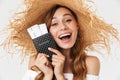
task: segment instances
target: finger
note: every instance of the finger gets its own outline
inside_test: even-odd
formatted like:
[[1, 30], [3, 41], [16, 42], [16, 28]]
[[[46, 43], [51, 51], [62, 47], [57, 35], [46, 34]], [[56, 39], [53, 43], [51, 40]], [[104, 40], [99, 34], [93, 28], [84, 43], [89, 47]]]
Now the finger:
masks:
[[38, 61], [43, 62], [47, 62], [49, 60], [47, 58], [48, 56], [44, 54], [40, 54], [42, 55], [38, 55], [38, 59], [37, 57]]
[[40, 57], [43, 56], [48, 57], [50, 56], [44, 53], [38, 53], [38, 55], [36, 56]]
[[41, 71], [38, 67], [34, 65], [34, 66], [31, 67], [31, 70], [38, 72], [36, 73], [41, 73]]
[[55, 61], [52, 62], [53, 67], [58, 66], [58, 64], [61, 62]]
[[32, 59], [32, 61], [36, 59], [37, 55], [38, 54], [32, 54], [34, 55], [30, 55], [30, 62]]
[[62, 57], [60, 56], [53, 55], [52, 57], [52, 61], [55, 61], [62, 62], [60, 61], [64, 62], [65, 61], [65, 57], [63, 55]]
[[61, 55], [63, 56], [53, 55], [52, 58], [53, 59], [65, 61], [65, 56]]
[[34, 65], [34, 66], [31, 67], [31, 71], [32, 70], [36, 71], [40, 69], [38, 67]]
[[31, 66], [33, 66], [35, 62], [35, 60], [37, 56], [37, 54], [33, 54], [35, 55], [30, 55], [29, 64], [28, 65], [28, 69], [31, 69]]
[[64, 63], [64, 60], [60, 59], [57, 59], [53, 58], [52, 60], [53, 64], [54, 62], [57, 63]]
[[36, 59], [37, 60], [41, 62], [42, 61], [45, 59], [47, 60], [44, 61], [47, 61], [48, 56], [49, 58], [49, 56], [43, 53], [39, 53]]
[[58, 55], [62, 55], [61, 52], [55, 49], [49, 47], [48, 50], [49, 50]]
[[47, 58], [47, 55], [43, 54], [39, 54], [37, 57], [36, 62], [35, 60], [35, 65], [48, 65], [48, 61], [49, 62]]

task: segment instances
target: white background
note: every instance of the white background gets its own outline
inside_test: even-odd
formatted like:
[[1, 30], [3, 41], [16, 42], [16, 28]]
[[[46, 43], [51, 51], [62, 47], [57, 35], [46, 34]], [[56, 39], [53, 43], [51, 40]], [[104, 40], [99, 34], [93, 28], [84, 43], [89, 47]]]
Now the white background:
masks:
[[[27, 69], [27, 63], [28, 59], [26, 59], [24, 63], [20, 64], [21, 63], [20, 60], [22, 58], [18, 57], [21, 55], [9, 55], [5, 53], [1, 48], [0, 51], [0, 80], [21, 80]], [[103, 17], [105, 21], [109, 23], [114, 25], [116, 29], [118, 29], [119, 32], [120, 30], [120, 0], [94, 0], [96, 6], [97, 14], [102, 17]], [[120, 64], [120, 59], [119, 61], [120, 51], [115, 49], [119, 48], [114, 45], [113, 48], [113, 50], [111, 56], [108, 56], [110, 57], [104, 59], [101, 63], [101, 70], [100, 74], [101, 78], [99, 79], [104, 80], [120, 80], [120, 68], [119, 70]], [[17, 8], [17, 6], [21, 4], [19, 1], [20, 0], [15, 1], [17, 0], [0, 0], [0, 29], [7, 24], [9, 16], [11, 15], [15, 8]], [[119, 58], [115, 58], [116, 55]], [[115, 56], [114, 54], [115, 52]]]

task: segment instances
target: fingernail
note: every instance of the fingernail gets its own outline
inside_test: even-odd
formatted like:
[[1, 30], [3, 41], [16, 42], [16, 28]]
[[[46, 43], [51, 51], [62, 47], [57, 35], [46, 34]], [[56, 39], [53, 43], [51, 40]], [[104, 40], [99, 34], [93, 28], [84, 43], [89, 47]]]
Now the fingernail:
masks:
[[49, 48], [48, 46], [48, 50], [51, 50], [50, 46]]
[[49, 57], [49, 55], [46, 56]]
[[40, 74], [42, 72], [40, 71], [36, 71]]

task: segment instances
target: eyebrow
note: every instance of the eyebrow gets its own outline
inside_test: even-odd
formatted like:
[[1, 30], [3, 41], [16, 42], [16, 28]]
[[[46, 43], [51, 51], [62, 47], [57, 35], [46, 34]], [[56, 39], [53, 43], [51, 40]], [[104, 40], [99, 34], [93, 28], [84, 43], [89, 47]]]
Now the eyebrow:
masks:
[[[68, 16], [66, 15], [73, 17], [72, 14], [66, 13], [62, 16]], [[51, 18], [53, 19], [57, 18], [55, 17]]]
[[72, 17], [72, 14], [67, 13], [62, 16], [67, 16], [68, 15]]

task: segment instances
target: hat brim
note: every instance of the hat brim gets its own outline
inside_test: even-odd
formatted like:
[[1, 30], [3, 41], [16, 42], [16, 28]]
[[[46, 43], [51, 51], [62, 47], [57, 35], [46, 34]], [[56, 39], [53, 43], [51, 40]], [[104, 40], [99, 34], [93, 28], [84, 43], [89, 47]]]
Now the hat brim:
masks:
[[[110, 26], [103, 21], [98, 18], [95, 14], [91, 12], [88, 8], [82, 1], [83, 0], [30, 0], [26, 0], [25, 5], [26, 3], [26, 10], [22, 12], [23, 16], [21, 17], [19, 17], [10, 25], [13, 30], [10, 36], [9, 37], [5, 42], [5, 44], [17, 44], [15, 45], [20, 46], [19, 51], [21, 51], [26, 54], [26, 51], [28, 51], [28, 53], [35, 53], [36, 51], [36, 50], [33, 44], [32, 40], [29, 35], [26, 29], [35, 24], [39, 24], [44, 22], [44, 18], [49, 10], [49, 9], [58, 4], [59, 5], [65, 6], [69, 8], [77, 15], [78, 19], [78, 24], [80, 28], [83, 35], [84, 41], [85, 39], [86, 46], [93, 44], [91, 43], [99, 42], [104, 40], [103, 38], [106, 36], [104, 32], [106, 31], [110, 33], [111, 33], [111, 28], [113, 31], [113, 28], [111, 27], [108, 28], [107, 26]], [[15, 48], [18, 50], [16, 46], [12, 47]]]

